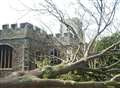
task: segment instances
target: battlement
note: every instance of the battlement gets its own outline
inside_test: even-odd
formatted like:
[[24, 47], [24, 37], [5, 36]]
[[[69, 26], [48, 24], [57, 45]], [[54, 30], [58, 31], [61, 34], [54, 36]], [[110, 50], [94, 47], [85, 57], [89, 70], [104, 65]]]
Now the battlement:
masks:
[[[1, 39], [16, 38], [31, 37], [33, 37], [34, 39], [35, 35], [37, 37], [41, 35], [42, 36], [48, 34], [46, 32], [38, 27], [31, 24], [27, 22], [23, 23], [17, 24], [3, 24], [2, 27], [0, 38]], [[34, 37], [32, 36], [34, 35]]]
[[[77, 45], [78, 41], [78, 38], [75, 37], [74, 34], [73, 34], [70, 32], [66, 32], [64, 33], [56, 33], [55, 35], [51, 34], [48, 35], [48, 38], [50, 38], [54, 39], [55, 37], [55, 40], [58, 39], [56, 40], [60, 42], [64, 45], [70, 45], [76, 43]], [[56, 42], [56, 44], [57, 44], [57, 43]]]
[[75, 35], [70, 32], [66, 32], [64, 33], [56, 33], [55, 35], [51, 34], [48, 34], [48, 37], [51, 38], [64, 39], [77, 39], [77, 37], [73, 36]]
[[6, 24], [2, 25], [2, 30], [0, 32], [0, 40], [4, 39], [8, 39], [23, 38], [31, 38], [31, 39], [43, 41], [48, 40], [48, 43], [50, 38], [54, 39], [55, 37], [60, 43], [61, 41], [64, 45], [68, 45], [72, 43], [72, 44], [78, 42], [78, 40], [72, 33], [68, 31], [69, 32], [59, 33], [54, 34], [56, 35], [51, 34], [47, 34], [46, 31], [43, 30], [38, 27], [26, 22], [25, 23], [15, 24]]
[[24, 23], [16, 24], [3, 24], [2, 27], [3, 30], [14, 29], [14, 30], [23, 29], [31, 29], [35, 31], [44, 32], [46, 31], [42, 30], [38, 27], [31, 24], [27, 22]]
[[64, 34], [60, 33], [55, 34], [55, 37], [58, 38], [62, 38], [60, 37], [67, 38], [75, 38], [73, 34], [69, 32], [65, 32], [67, 33], [62, 33]]

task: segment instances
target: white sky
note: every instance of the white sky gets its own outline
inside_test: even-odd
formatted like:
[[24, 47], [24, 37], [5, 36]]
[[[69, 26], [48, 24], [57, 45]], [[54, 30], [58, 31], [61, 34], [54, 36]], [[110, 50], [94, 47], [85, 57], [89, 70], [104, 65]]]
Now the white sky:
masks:
[[[21, 1], [22, 2], [26, 5], [32, 7], [30, 6], [34, 6], [35, 8], [36, 4], [35, 3], [39, 4], [38, 3], [39, 1], [43, 1], [41, 0], [1, 0], [0, 3], [0, 28], [1, 30], [1, 25], [4, 24], [20, 23], [23, 22], [29, 22], [35, 25], [39, 26], [41, 21], [46, 24], [48, 24], [48, 25], [54, 33], [59, 32], [59, 24], [57, 20], [55, 20], [55, 18], [44, 15], [41, 15], [37, 13], [26, 10], [24, 9], [26, 8], [22, 5]], [[79, 10], [78, 9], [74, 9], [74, 7], [73, 7], [75, 3], [74, 1], [76, 0], [54, 0], [56, 5], [61, 9], [62, 9], [63, 12], [67, 12], [69, 15], [73, 16], [77, 14], [75, 10]], [[85, 2], [88, 0], [80, 0], [86, 3], [83, 3], [87, 5], [85, 6], [90, 6], [87, 4], [90, 4]], [[117, 17], [117, 21], [120, 16], [120, 13], [117, 13], [118, 19]], [[24, 10], [26, 11], [16, 11], [16, 9], [19, 10]], [[89, 19], [88, 19], [89, 21], [91, 20]], [[91, 28], [94, 29], [94, 27]], [[91, 8], [93, 7], [88, 7]], [[66, 10], [64, 9], [67, 8]], [[94, 31], [93, 29], [92, 31]], [[90, 33], [89, 35], [91, 35]]]
[[[23, 22], [29, 22], [36, 25], [40, 25], [38, 24], [42, 21], [44, 23], [50, 24], [47, 26], [52, 26], [50, 27], [54, 29], [51, 31], [56, 32], [60, 31], [58, 30], [59, 28], [58, 21], [54, 20], [50, 20], [53, 19], [54, 19], [54, 18], [43, 15], [41, 15], [37, 13], [26, 10], [24, 6], [23, 6], [21, 2], [24, 2], [24, 4], [29, 6], [32, 7], [30, 6], [35, 6], [36, 4], [34, 3], [37, 3], [37, 0], [35, 1], [33, 0], [1, 0], [0, 3], [0, 28], [1, 30], [1, 25], [4, 24], [20, 23]], [[68, 3], [71, 1], [69, 0], [57, 0], [57, 2], [54, 2], [59, 6], [57, 7], [62, 7], [64, 10], [64, 7], [67, 5], [64, 3]], [[24, 10], [24, 11], [15, 11], [17, 10]], [[71, 4], [66, 4], [69, 5]], [[38, 0], [39, 1], [41, 0]], [[71, 10], [72, 12], [72, 9]]]

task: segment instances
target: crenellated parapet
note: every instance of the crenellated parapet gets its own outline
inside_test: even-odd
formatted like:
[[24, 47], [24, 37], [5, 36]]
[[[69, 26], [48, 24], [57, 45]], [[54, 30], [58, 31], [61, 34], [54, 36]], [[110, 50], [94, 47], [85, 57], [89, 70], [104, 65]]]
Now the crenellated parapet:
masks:
[[[52, 39], [51, 38], [56, 40], [56, 39], [63, 44], [66, 45], [75, 44], [73, 43], [77, 44], [78, 43], [78, 39], [73, 35], [75, 34], [72, 34], [72, 33], [68, 31], [69, 32], [59, 33], [54, 34], [56, 35], [51, 34], [47, 34], [46, 31], [43, 30], [36, 26], [34, 26], [34, 25], [27, 22], [23, 23], [17, 24], [6, 24], [2, 25], [2, 30], [0, 30], [0, 40], [5, 39], [13, 39], [24, 38], [28, 38], [39, 41], [46, 42], [50, 42], [52, 41], [48, 39]], [[57, 42], [56, 43], [57, 45]]]
[[23, 23], [17, 24], [6, 24], [2, 25], [2, 30], [0, 32], [0, 39], [7, 39], [18, 38], [22, 38], [26, 37], [35, 38], [33, 39], [40, 37], [40, 36], [43, 37], [44, 36], [45, 37], [47, 33], [43, 30], [38, 27], [31, 24], [27, 22]]
[[64, 33], [56, 33], [55, 35], [51, 34], [48, 35], [48, 37], [58, 41], [65, 45], [75, 44], [73, 43], [78, 44], [78, 38], [77, 38], [70, 32], [66, 32]]

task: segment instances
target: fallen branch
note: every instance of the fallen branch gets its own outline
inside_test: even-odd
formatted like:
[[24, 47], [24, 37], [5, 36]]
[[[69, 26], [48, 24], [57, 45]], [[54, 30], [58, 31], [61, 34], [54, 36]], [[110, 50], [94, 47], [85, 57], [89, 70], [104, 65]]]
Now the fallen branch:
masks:
[[57, 87], [62, 88], [108, 88], [106, 87], [110, 86], [118, 88], [120, 86], [120, 82], [114, 82], [110, 81], [102, 82], [96, 82], [92, 81], [88, 82], [80, 82], [70, 81], [66, 81], [54, 79], [40, 79], [33, 76], [25, 76], [21, 77], [17, 78], [19, 79], [15, 79], [11, 81], [9, 80], [10, 81], [6, 80], [0, 80], [0, 88], [17, 88], [15, 87], [20, 88], [59, 88]]

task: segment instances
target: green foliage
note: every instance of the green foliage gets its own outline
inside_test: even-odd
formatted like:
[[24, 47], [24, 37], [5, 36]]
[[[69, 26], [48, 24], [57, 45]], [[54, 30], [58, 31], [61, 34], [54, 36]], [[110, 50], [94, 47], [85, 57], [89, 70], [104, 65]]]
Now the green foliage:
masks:
[[[93, 71], [81, 72], [74, 70], [76, 71], [71, 71], [65, 74], [60, 75], [55, 78], [58, 79], [67, 80], [80, 81], [99, 81], [103, 80], [101, 81], [109, 80], [111, 77], [112, 76], [116, 75], [116, 73], [114, 74], [115, 73], [103, 72], [106, 70], [102, 69], [98, 71]], [[107, 54], [104, 55], [99, 58], [101, 59], [97, 59], [93, 61], [94, 60], [89, 61], [90, 64], [92, 69], [102, 68], [103, 67], [108, 66], [114, 63], [119, 60], [120, 56], [120, 54], [116, 54], [115, 52], [108, 51]], [[50, 60], [47, 58], [46, 58], [42, 60], [38, 62], [37, 61], [37, 66], [39, 67], [43, 67], [43, 78], [46, 79], [50, 78], [54, 78], [54, 74], [56, 73], [53, 73], [55, 69], [59, 69], [60, 68], [64, 68], [64, 64], [57, 65], [56, 68], [55, 68], [50, 64]], [[114, 34], [110, 36], [104, 37], [102, 39], [97, 41], [96, 50], [96, 52], [99, 52], [104, 49], [108, 47], [114, 43], [120, 40], [120, 33], [118, 32], [119, 33], [114, 33]], [[120, 49], [119, 45], [113, 48], [114, 49]], [[120, 65], [119, 64], [114, 67], [117, 68], [115, 67], [120, 68]]]
[[[120, 40], [120, 32], [116, 32], [118, 33], [115, 33], [110, 36], [104, 37], [100, 40], [97, 41], [97, 43], [96, 50], [99, 51], [100, 51], [108, 47], [114, 43]], [[119, 48], [119, 46], [115, 47], [118, 48]]]
[[[118, 44], [117, 46], [116, 46], [111, 50], [110, 50], [103, 55], [97, 59], [93, 60], [89, 60], [88, 63], [89, 67], [93, 69], [100, 68], [111, 65], [112, 64], [119, 60], [120, 56], [120, 48]], [[120, 32], [116, 32], [118, 33], [114, 33], [110, 36], [107, 36], [100, 39], [102, 40], [97, 40], [96, 43], [97, 44], [95, 49], [96, 51], [96, 53], [98, 53], [102, 51], [104, 49], [105, 49], [110, 46], [114, 43], [118, 42], [119, 40], [120, 42]], [[119, 66], [120, 68], [120, 65]]]
[[73, 71], [71, 71], [65, 74], [63, 74], [59, 76], [57, 76], [57, 79], [68, 80], [79, 81], [77, 82], [84, 81], [95, 81], [96, 79], [92, 77], [94, 76], [90, 76], [88, 73], [84, 72], [80, 72], [76, 70]]
[[[88, 77], [92, 80], [98, 81], [102, 80], [106, 81], [104, 80], [108, 80], [112, 77], [118, 73], [116, 72], [110, 72], [104, 69], [105, 67], [110, 66], [114, 63], [120, 60], [120, 45], [118, 45], [116, 46], [110, 50], [108, 51], [100, 57], [96, 58], [98, 59], [90, 60], [88, 62], [89, 68], [94, 69], [99, 69], [98, 73], [97, 71], [95, 72], [89, 72], [84, 74], [88, 74]], [[96, 49], [96, 53], [98, 53], [107, 48], [113, 44], [119, 41], [120, 41], [120, 32], [116, 32], [118, 33], [115, 33], [110, 36], [107, 36], [100, 39], [102, 40], [97, 40], [96, 43], [97, 43], [96, 47], [95, 51]], [[120, 68], [120, 64], [116, 64], [116, 65], [111, 67], [110, 69], [114, 69], [115, 67], [115, 69]]]
[[36, 61], [37, 67], [39, 68], [44, 67], [48, 65], [50, 65], [50, 60], [47, 58], [43, 59], [39, 61]]
[[[115, 33], [110, 36], [104, 37], [100, 40], [97, 42], [96, 51], [98, 52], [112, 45], [112, 44], [118, 42], [116, 41], [120, 41], [120, 32], [116, 32], [118, 33]], [[101, 64], [103, 65], [101, 66], [109, 65], [119, 60], [120, 56], [120, 45], [115, 46], [112, 50], [111, 50], [106, 53], [106, 54], [101, 57], [102, 58], [104, 58], [100, 60], [103, 60], [100, 62], [106, 62]]]
[[52, 66], [46, 66], [42, 69], [43, 71], [43, 78], [45, 79], [49, 78], [53, 78], [53, 75], [56, 73], [53, 73], [53, 69]]
[[65, 80], [69, 80], [80, 81], [81, 78], [82, 77], [74, 72], [70, 72], [72, 71], [68, 72], [67, 74], [64, 74], [58, 77], [60, 79]]
[[49, 59], [47, 58], [45, 58], [39, 61], [36, 61], [37, 67], [39, 68], [43, 68], [41, 70], [43, 71], [43, 75], [42, 78], [46, 79], [54, 77], [51, 75], [55, 74], [53, 72], [53, 68], [51, 64]]
[[[114, 63], [120, 60], [120, 44], [114, 47], [114, 48], [110, 50], [100, 57], [99, 56], [100, 59], [95, 60], [97, 61], [93, 61], [91, 62], [95, 64], [96, 62], [96, 67], [99, 68], [106, 67], [104, 66], [109, 66]], [[115, 33], [110, 36], [104, 37], [100, 40], [97, 41], [96, 50], [96, 52], [99, 52], [106, 48], [119, 41], [120, 41], [120, 32], [116, 32], [118, 33]], [[120, 68], [120, 64], [118, 64], [112, 67], [113, 68]], [[115, 73], [109, 73], [109, 75], [113, 76], [117, 73], [113, 72]]]

